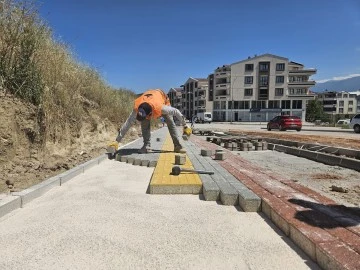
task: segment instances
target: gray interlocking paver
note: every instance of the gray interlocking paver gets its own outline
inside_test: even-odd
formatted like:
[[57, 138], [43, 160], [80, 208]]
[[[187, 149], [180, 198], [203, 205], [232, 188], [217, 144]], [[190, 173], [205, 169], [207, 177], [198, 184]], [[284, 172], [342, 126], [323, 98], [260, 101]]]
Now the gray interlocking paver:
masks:
[[122, 147], [117, 151], [116, 160], [121, 161], [119, 162], [124, 162], [135, 165], [146, 166], [151, 167], [155, 167], [159, 158], [166, 137], [168, 133], [168, 128], [162, 128], [152, 132], [151, 145], [151, 149], [154, 151], [144, 154], [138, 153], [139, 149], [143, 146], [143, 139], [141, 138], [130, 143]]

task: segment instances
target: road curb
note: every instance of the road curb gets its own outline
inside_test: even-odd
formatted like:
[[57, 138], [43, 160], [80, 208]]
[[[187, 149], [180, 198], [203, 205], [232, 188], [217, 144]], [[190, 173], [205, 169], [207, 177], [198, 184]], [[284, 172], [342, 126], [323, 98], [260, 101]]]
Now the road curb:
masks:
[[53, 188], [60, 186], [72, 179], [76, 176], [99, 164], [108, 158], [106, 154], [100, 156], [88, 161], [62, 173], [47, 179], [39, 183], [21, 191], [17, 192], [13, 192], [9, 195], [5, 197], [0, 199], [0, 217], [1, 217], [19, 208], [23, 208], [27, 204], [33, 200], [39, 197]]
[[286, 153], [287, 154], [295, 155], [296, 156], [305, 158], [319, 162], [329, 165], [344, 167], [350, 169], [357, 170], [355, 171], [360, 171], [360, 160], [354, 158], [350, 158], [342, 156], [338, 156], [326, 153], [312, 151], [304, 149], [296, 148], [289, 146], [281, 145], [272, 143], [268, 143], [268, 149]]

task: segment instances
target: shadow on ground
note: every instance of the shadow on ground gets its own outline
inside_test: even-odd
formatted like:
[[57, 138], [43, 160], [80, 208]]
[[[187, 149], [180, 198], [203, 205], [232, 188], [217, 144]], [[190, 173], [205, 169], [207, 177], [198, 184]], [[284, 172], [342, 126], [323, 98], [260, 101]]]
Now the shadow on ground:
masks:
[[295, 218], [308, 224], [314, 226], [322, 228], [326, 228], [349, 227], [356, 226], [360, 224], [360, 208], [356, 207], [349, 207], [342, 205], [333, 204], [329, 205], [326, 205], [304, 200], [298, 199], [289, 199], [288, 201], [293, 204], [299, 205], [307, 209], [303, 211], [299, 211], [295, 214]]

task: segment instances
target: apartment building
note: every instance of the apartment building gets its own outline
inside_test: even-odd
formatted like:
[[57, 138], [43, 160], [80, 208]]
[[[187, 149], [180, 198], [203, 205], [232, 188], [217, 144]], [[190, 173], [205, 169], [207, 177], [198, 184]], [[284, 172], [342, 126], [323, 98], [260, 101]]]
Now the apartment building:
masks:
[[179, 109], [181, 111], [183, 110], [182, 103], [183, 102], [182, 98], [182, 94], [183, 88], [171, 88], [168, 92], [168, 96], [172, 107]]
[[[175, 107], [179, 109], [187, 119], [190, 119], [199, 112], [212, 111], [212, 101], [209, 100], [208, 87], [208, 78], [195, 78], [191, 77], [179, 88], [171, 88], [168, 93], [171, 104], [178, 104], [180, 99], [181, 107]], [[179, 97], [181, 92], [181, 100]]]
[[340, 118], [350, 118], [360, 110], [360, 104], [358, 104], [359, 96], [355, 93], [351, 93], [344, 91], [339, 92], [333, 91], [323, 91], [325, 92], [318, 93], [316, 98], [323, 104], [323, 111], [328, 114], [332, 116], [332, 120], [334, 121]]
[[315, 81], [310, 80], [310, 76], [316, 74], [316, 69], [305, 69], [302, 64], [290, 61], [286, 58], [270, 54], [265, 54], [259, 56], [249, 57], [245, 60], [240, 61], [229, 65], [224, 65], [215, 69], [214, 73], [208, 76], [209, 95], [213, 100], [213, 117], [214, 121], [248, 121], [252, 122], [267, 121], [280, 114], [287, 114], [296, 115], [305, 120], [306, 106], [308, 101], [314, 99], [315, 95], [310, 91], [310, 87], [315, 85]]
[[356, 108], [356, 112], [355, 112], [356, 114], [360, 113], [360, 90], [357, 91], [349, 92], [350, 95], [355, 95], [356, 97], [356, 101], [357, 103]]

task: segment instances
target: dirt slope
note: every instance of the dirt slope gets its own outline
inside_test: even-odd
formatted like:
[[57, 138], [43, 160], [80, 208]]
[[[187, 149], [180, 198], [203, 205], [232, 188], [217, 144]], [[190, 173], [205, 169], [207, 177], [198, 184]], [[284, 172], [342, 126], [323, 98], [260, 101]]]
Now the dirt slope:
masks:
[[[8, 192], [8, 186], [4, 183], [8, 180], [13, 181], [17, 190], [21, 190], [87, 161], [104, 153], [106, 148], [106, 144], [111, 141], [116, 137], [116, 131], [117, 127], [106, 119], [102, 119], [98, 117], [96, 111], [91, 111], [83, 121], [80, 136], [74, 137], [70, 134], [61, 142], [51, 142], [49, 141], [41, 142], [45, 138], [41, 138], [37, 121], [37, 108], [10, 95], [0, 91], [0, 193]], [[138, 136], [137, 128], [133, 128], [125, 139], [123, 143]]]

